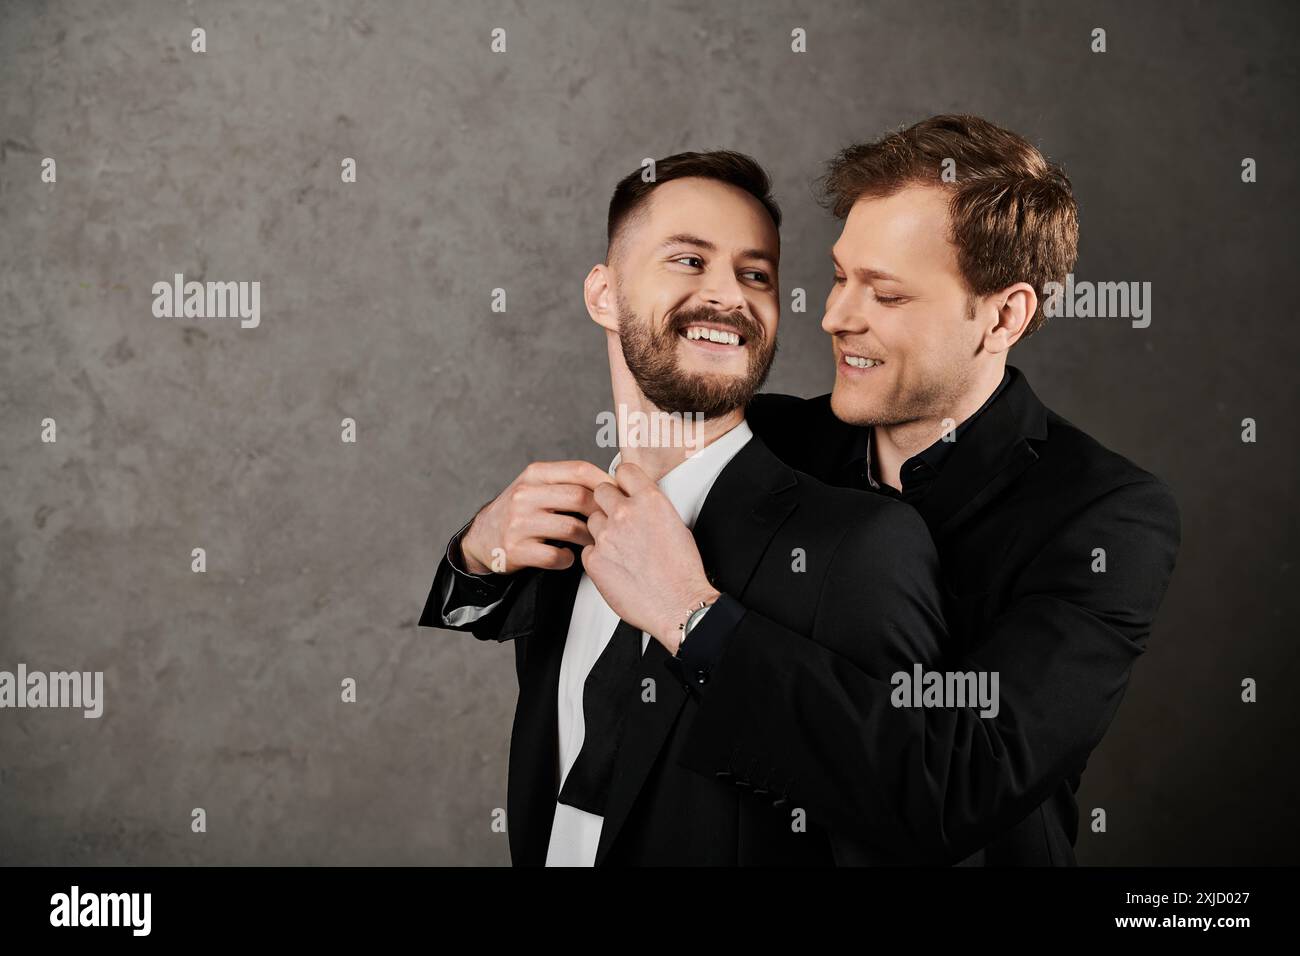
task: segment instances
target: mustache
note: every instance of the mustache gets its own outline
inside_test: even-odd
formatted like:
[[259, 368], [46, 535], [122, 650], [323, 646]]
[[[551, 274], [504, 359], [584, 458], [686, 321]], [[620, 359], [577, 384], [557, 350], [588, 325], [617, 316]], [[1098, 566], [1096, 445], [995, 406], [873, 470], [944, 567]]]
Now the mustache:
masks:
[[670, 334], [678, 334], [691, 325], [699, 323], [712, 323], [730, 328], [742, 337], [746, 343], [761, 343], [765, 337], [765, 330], [759, 322], [742, 312], [722, 312], [706, 307], [696, 307], [676, 313], [672, 318], [666, 331]]

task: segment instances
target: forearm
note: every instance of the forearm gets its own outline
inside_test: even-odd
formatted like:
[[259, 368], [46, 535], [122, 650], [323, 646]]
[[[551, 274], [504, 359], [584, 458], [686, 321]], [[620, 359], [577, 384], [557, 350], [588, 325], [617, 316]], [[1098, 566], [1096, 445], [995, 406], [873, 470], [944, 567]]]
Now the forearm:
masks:
[[1136, 650], [1124, 637], [1077, 618], [1085, 612], [1045, 599], [1052, 607], [1027, 604], [1021, 611], [1037, 639], [1025, 640], [1017, 622], [954, 668], [978, 672], [1001, 671], [997, 716], [981, 716], [981, 707], [894, 707], [895, 688], [885, 675], [868, 673], [857, 663], [750, 610], [726, 637], [682, 756], [682, 765], [709, 776], [727, 772], [785, 797], [831, 831], [878, 846], [905, 860], [953, 862], [980, 848], [1036, 807], [1066, 776], [1079, 771], [1119, 703]]

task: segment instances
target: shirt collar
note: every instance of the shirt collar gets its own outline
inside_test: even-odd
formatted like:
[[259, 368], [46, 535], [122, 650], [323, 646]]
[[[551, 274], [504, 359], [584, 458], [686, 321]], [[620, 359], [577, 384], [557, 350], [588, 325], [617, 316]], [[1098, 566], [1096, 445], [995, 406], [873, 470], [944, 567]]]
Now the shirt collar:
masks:
[[[1010, 370], [1004, 370], [1004, 374], [998, 386], [976, 411], [956, 426], [946, 438], [942, 437], [930, 446], [907, 459], [900, 470], [900, 479], [904, 494], [917, 490], [937, 476], [943, 464], [951, 454], [959, 439], [981, 414], [985, 412], [1004, 390], [1010, 380]], [[873, 456], [874, 440], [874, 427], [868, 427], [867, 432], [866, 458], [865, 471], [868, 484], [874, 490], [882, 490], [885, 486], [875, 478], [875, 465]]]
[[[729, 462], [753, 436], [747, 421], [743, 419], [737, 425], [700, 450], [696, 451], [658, 480], [657, 485], [674, 506], [683, 522], [689, 528], [693, 528], [714, 481]], [[608, 467], [611, 477], [623, 458], [620, 450]]]

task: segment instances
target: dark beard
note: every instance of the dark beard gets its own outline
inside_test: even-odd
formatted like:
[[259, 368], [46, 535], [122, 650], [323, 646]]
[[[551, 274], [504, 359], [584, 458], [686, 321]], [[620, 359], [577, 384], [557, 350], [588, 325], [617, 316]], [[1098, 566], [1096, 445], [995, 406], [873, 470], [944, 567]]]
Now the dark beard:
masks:
[[[655, 328], [635, 315], [619, 295], [620, 338], [623, 355], [628, 368], [641, 391], [658, 409], [671, 413], [700, 413], [706, 419], [719, 417], [746, 405], [765, 381], [775, 357], [776, 340], [768, 341], [763, 326], [742, 312], [722, 313], [704, 306], [681, 311], [675, 314], [663, 328]], [[746, 372], [739, 375], [713, 375], [687, 372], [681, 369], [677, 357], [679, 332], [691, 323], [714, 322], [731, 328], [744, 339], [748, 360]]]

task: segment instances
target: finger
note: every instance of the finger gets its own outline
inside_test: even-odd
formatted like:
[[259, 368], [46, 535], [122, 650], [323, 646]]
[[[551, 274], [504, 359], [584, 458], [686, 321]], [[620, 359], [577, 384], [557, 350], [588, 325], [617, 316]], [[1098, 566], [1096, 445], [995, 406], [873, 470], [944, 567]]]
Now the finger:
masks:
[[586, 520], [580, 517], [544, 512], [538, 512], [526, 521], [524, 529], [529, 538], [569, 542], [582, 545], [593, 544], [594, 540], [588, 528]]
[[597, 506], [608, 515], [616, 505], [627, 497], [617, 485], [611, 482], [604, 482], [593, 491], [593, 497]]
[[587, 546], [582, 549], [580, 557], [585, 571], [590, 567], [589, 563], [591, 553], [594, 552], [594, 546]]
[[570, 461], [534, 462], [525, 469], [524, 476], [530, 482], [549, 484], [577, 484], [592, 490], [601, 483], [611, 481], [610, 476], [606, 471], [589, 462], [580, 460]]
[[511, 552], [512, 559], [522, 567], [531, 567], [547, 570], [563, 570], [571, 567], [575, 559], [573, 551], [569, 548], [547, 544], [536, 541], [529, 541], [516, 546]]
[[521, 499], [530, 506], [549, 511], [579, 513], [586, 516], [597, 509], [591, 490], [583, 485], [573, 484], [537, 484], [519, 486]]
[[602, 511], [596, 510], [587, 520], [587, 528], [593, 540], [600, 535], [608, 520], [606, 514]]
[[632, 463], [621, 463], [617, 468], [615, 474], [617, 482], [621, 489], [629, 495], [645, 491], [650, 488], [657, 487], [646, 472], [638, 466]]

